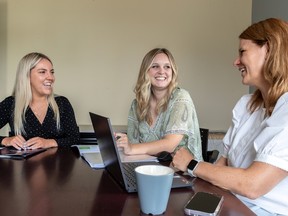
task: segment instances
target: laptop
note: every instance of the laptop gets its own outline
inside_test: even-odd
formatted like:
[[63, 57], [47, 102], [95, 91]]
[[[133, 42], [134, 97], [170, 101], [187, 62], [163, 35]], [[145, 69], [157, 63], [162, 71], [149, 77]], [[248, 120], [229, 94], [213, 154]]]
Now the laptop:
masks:
[[[109, 174], [113, 177], [116, 182], [129, 193], [133, 192], [137, 192], [136, 177], [134, 169], [138, 166], [143, 165], [149, 165], [153, 164], [155, 165], [159, 165], [159, 163], [154, 161], [142, 162], [121, 162], [120, 154], [119, 154], [110, 120], [109, 118], [89, 112], [92, 123], [103, 161], [105, 168]], [[176, 188], [189, 187], [193, 184], [180, 175], [175, 172], [173, 180], [172, 188]]]
[[1, 149], [0, 150], [0, 158], [13, 159], [26, 159], [42, 152], [46, 151], [47, 150], [43, 148], [37, 149], [19, 150], [16, 149], [16, 148], [9, 146], [10, 147], [5, 147]]

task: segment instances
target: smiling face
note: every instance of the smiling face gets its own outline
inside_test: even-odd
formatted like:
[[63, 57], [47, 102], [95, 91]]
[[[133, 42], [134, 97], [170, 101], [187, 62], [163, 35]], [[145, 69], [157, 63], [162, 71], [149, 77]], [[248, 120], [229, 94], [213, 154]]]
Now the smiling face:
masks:
[[30, 75], [30, 81], [32, 93], [33, 97], [38, 97], [49, 96], [53, 91], [53, 84], [55, 80], [53, 66], [49, 60], [42, 58], [44, 59], [40, 60], [38, 64], [31, 70]]
[[150, 79], [152, 88], [154, 90], [160, 91], [159, 90], [164, 91], [162, 90], [167, 90], [170, 83], [171, 83], [172, 77], [172, 69], [171, 64], [166, 54], [162, 53], [158, 53], [153, 60], [151, 65], [148, 71], [148, 75]]
[[267, 45], [263, 45], [262, 47], [254, 43], [253, 41], [244, 39], [240, 39], [239, 50], [239, 56], [234, 62], [234, 66], [238, 67], [238, 69], [241, 73], [242, 79], [242, 83], [246, 85], [254, 86], [260, 90], [267, 85], [268, 82], [264, 79], [263, 70], [263, 68], [267, 52]]

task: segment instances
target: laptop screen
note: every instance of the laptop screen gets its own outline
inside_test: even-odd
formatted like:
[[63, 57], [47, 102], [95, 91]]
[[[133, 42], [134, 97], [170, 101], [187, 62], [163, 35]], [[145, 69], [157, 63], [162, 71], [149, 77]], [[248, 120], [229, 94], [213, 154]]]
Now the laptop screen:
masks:
[[[132, 186], [127, 182], [131, 180], [131, 177], [125, 181], [123, 174], [124, 172], [119, 153], [117, 148], [113, 131], [109, 118], [98, 115], [90, 112], [90, 116], [98, 144], [105, 168], [109, 173], [122, 187], [126, 189], [127, 192], [136, 192], [136, 186]], [[193, 185], [183, 177], [175, 173], [173, 180], [172, 188], [187, 187]], [[148, 164], [159, 164], [153, 160], [148, 162], [142, 162], [141, 165]], [[140, 166], [140, 163], [135, 164]]]
[[124, 182], [123, 177], [121, 171], [121, 167], [120, 163], [118, 159], [119, 158], [118, 152], [115, 145], [115, 140], [113, 132], [109, 118], [95, 114], [90, 112], [90, 116], [96, 137], [104, 164], [107, 171], [114, 177], [117, 182], [124, 186]]

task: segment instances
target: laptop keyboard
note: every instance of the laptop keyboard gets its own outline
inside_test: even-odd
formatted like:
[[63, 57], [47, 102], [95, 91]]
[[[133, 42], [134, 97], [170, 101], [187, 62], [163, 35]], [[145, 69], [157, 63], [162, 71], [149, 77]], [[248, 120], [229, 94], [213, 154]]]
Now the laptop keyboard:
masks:
[[122, 163], [122, 166], [124, 170], [124, 174], [128, 183], [129, 187], [132, 188], [136, 188], [137, 184], [136, 183], [136, 179], [135, 168], [142, 165], [156, 165], [159, 163], [155, 162], [130, 162], [128, 163]]
[[123, 165], [124, 172], [126, 179], [128, 182], [130, 187], [135, 187], [136, 189], [136, 181], [135, 168], [141, 164], [138, 163], [125, 163], [121, 164]]

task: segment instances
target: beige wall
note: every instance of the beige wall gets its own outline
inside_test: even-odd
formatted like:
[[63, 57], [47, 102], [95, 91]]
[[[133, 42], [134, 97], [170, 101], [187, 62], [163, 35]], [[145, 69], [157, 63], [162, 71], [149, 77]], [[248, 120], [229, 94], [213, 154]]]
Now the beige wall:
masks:
[[[166, 47], [173, 53], [180, 70], [180, 86], [186, 89], [190, 92], [196, 107], [201, 127], [206, 127], [212, 130], [227, 130], [231, 120], [231, 110], [240, 96], [248, 92], [248, 88], [242, 86], [239, 72], [233, 67], [232, 63], [237, 54], [239, 33], [250, 24], [252, 0], [147, 0], [143, 1], [127, 0], [117, 1], [111, 0], [0, 0], [0, 11], [7, 6], [6, 29], [6, 37], [1, 37], [0, 45], [4, 44], [6, 48], [0, 52], [1, 58], [6, 62], [5, 67], [1, 66], [1, 100], [12, 92], [16, 68], [19, 60], [27, 53], [33, 51], [42, 52], [50, 56], [54, 63], [56, 79], [55, 92], [68, 97], [75, 110], [77, 120], [80, 125], [90, 124], [89, 111], [95, 112], [110, 117], [114, 125], [126, 124], [129, 107], [134, 96], [133, 91], [141, 61], [146, 52], [155, 47]], [[1, 23], [3, 16], [0, 12]], [[4, 29], [1, 25], [1, 34]]]
[[0, 99], [1, 99], [6, 96], [6, 77], [7, 55], [7, 39], [6, 35], [7, 31], [7, 5], [6, 0], [0, 0]]
[[[7, 94], [6, 95], [7, 83], [7, 72], [6, 74], [7, 68], [6, 70], [7, 62], [7, 14], [7, 4], [6, 0], [0, 0], [0, 100], [2, 100]], [[6, 135], [8, 130], [8, 126], [7, 126], [0, 130], [0, 135]]]

